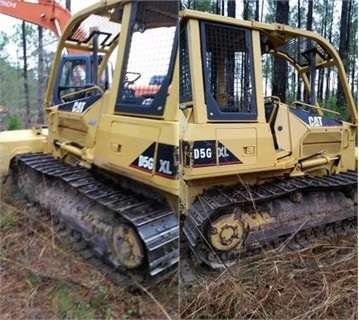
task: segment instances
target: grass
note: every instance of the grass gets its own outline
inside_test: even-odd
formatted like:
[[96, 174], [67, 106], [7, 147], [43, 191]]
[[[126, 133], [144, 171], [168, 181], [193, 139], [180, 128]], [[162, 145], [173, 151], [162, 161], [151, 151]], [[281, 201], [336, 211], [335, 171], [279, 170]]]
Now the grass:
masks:
[[17, 201], [2, 189], [0, 213], [1, 228], [0, 233], [0, 279], [1, 283], [0, 298], [0, 312], [2, 320], [23, 319], [165, 319], [169, 316], [173, 319], [178, 318], [178, 293], [176, 277], [169, 279], [157, 287], [152, 288], [148, 293], [132, 293], [111, 281], [109, 277], [90, 265], [68, 247], [54, 234], [47, 216], [34, 211], [38, 209]]
[[16, 221], [16, 217], [14, 215], [10, 214], [5, 214], [1, 216], [0, 225], [0, 226], [4, 231], [8, 231], [9, 230], [15, 225]]
[[37, 208], [30, 207], [22, 202], [17, 202], [6, 192], [2, 194], [0, 216], [0, 278], [1, 282], [0, 299], [0, 309], [1, 319], [172, 319], [358, 319], [357, 235], [352, 233], [345, 235], [319, 240], [305, 249], [294, 252], [267, 251], [251, 261], [237, 265], [221, 273], [209, 273], [198, 266], [194, 266], [201, 276], [201, 281], [189, 288], [181, 288], [179, 301], [176, 277], [169, 279], [155, 288], [141, 294], [128, 292], [126, 288], [116, 285], [107, 276], [91, 266], [56, 237], [46, 216], [36, 212]]
[[74, 319], [72, 318], [79, 319], [77, 318], [86, 319], [94, 319], [95, 317], [94, 310], [90, 304], [85, 302], [82, 296], [79, 296], [78, 291], [74, 290], [71, 286], [65, 283], [61, 283], [55, 287], [51, 293], [53, 298], [52, 302], [53, 304], [53, 308], [57, 311], [55, 312], [60, 319]]
[[294, 252], [281, 253], [275, 250], [268, 251], [251, 262], [233, 267], [216, 277], [205, 277], [202, 282], [190, 289], [183, 290], [181, 297], [181, 317], [185, 319], [344, 319], [357, 319], [358, 314], [357, 307], [358, 298], [357, 285], [357, 235], [352, 233], [344, 236], [339, 236], [324, 240], [319, 240], [306, 249]]

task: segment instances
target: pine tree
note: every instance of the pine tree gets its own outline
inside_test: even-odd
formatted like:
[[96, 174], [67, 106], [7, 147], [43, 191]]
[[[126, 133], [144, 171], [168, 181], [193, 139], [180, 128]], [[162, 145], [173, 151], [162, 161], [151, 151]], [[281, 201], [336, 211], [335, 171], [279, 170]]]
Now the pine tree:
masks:
[[[274, 56], [273, 76], [272, 87], [272, 95], [277, 96], [283, 101], [287, 100], [286, 99], [286, 90], [288, 82], [287, 76], [288, 74], [288, 69], [287, 62], [283, 59]], [[283, 1], [277, 1], [276, 6], [276, 22], [285, 24], [289, 24], [289, 0]]]

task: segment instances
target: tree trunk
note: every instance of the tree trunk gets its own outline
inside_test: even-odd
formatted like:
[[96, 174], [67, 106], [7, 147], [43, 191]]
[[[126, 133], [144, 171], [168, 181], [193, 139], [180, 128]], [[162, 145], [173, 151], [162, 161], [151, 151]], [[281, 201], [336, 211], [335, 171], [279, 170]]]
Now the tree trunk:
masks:
[[[313, 17], [313, 1], [308, 1], [307, 21], [306, 24], [306, 30], [312, 31]], [[314, 105], [314, 101], [311, 100], [314, 99], [314, 96], [309, 96], [307, 91], [306, 90], [304, 94], [305, 96], [304, 98], [307, 103], [313, 103]], [[310, 72], [308, 72], [307, 75], [308, 79], [310, 79]], [[309, 47], [308, 49], [310, 49]]]
[[313, 1], [308, 1], [308, 7], [307, 18], [306, 29], [311, 31], [312, 30], [313, 18]]
[[234, 17], [235, 19], [236, 15], [236, 4], [235, 0], [228, 0], [228, 16], [230, 17]]
[[37, 119], [37, 123], [40, 124], [44, 124], [44, 111], [43, 104], [45, 92], [45, 87], [47, 82], [47, 78], [45, 73], [44, 62], [44, 58], [43, 37], [43, 28], [40, 26], [38, 26], [38, 36], [39, 40], [38, 47], [38, 100]]
[[[318, 78], [318, 84], [317, 95], [317, 99], [323, 101], [324, 99], [324, 69], [320, 69], [319, 71]], [[321, 35], [325, 38], [327, 39], [328, 19], [329, 15], [330, 5], [327, 3], [324, 8], [324, 17], [321, 30]]]
[[[297, 83], [296, 96], [296, 100], [300, 101], [301, 99], [301, 78], [298, 72], [297, 76], [297, 80], [296, 78]], [[301, 21], [301, 4], [300, 0], [297, 0], [297, 15], [298, 19], [297, 24], [298, 29], [300, 29], [302, 24]], [[297, 52], [297, 54], [300, 55], [300, 46], [298, 41]]]
[[31, 121], [30, 100], [29, 94], [28, 73], [27, 58], [26, 37], [26, 27], [25, 29], [26, 24], [24, 20], [22, 23], [22, 35], [23, 55], [23, 73], [24, 85], [25, 105], [25, 127], [30, 129], [31, 125]]
[[223, 14], [221, 12], [221, 0], [217, 0], [216, 3], [216, 9], [215, 13], [219, 15]]
[[[350, 9], [349, 11], [351, 0], [342, 0], [341, 18], [340, 23], [340, 35], [339, 50], [339, 54], [343, 62], [344, 66], [347, 71], [347, 63], [349, 40], [348, 42], [350, 31], [349, 17]], [[338, 83], [337, 100], [337, 104], [340, 109], [345, 109], [345, 99], [343, 89], [340, 84], [340, 80], [338, 75]]]
[[[283, 101], [287, 100], [286, 99], [286, 90], [288, 81], [287, 76], [288, 78], [288, 69], [287, 62], [283, 59], [274, 56], [274, 69], [272, 87], [272, 95], [277, 96]], [[276, 22], [286, 24], [288, 24], [289, 20], [289, 0], [284, 1], [277, 1], [276, 6]]]
[[[326, 78], [326, 84], [325, 97], [325, 101], [329, 101], [329, 100], [331, 93], [331, 82], [332, 84], [331, 77], [331, 69], [329, 68], [327, 69]], [[330, 19], [329, 26], [328, 36], [327, 40], [330, 42], [332, 42], [333, 24], [333, 19]], [[333, 16], [335, 1], [336, 0], [333, 0], [331, 9], [330, 16]]]
[[65, 3], [65, 8], [70, 11], [71, 11], [71, 0], [66, 0]]
[[244, 0], [243, 3], [243, 19], [245, 20], [249, 20], [249, 0]]
[[259, 0], [255, 0], [255, 10], [254, 19], [255, 21], [259, 21]]

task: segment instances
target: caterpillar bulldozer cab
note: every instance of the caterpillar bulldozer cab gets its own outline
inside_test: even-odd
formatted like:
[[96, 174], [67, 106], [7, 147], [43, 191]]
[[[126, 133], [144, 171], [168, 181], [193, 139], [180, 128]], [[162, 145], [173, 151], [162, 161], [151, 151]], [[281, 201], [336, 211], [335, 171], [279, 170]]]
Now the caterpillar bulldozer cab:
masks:
[[[357, 178], [355, 159], [355, 139], [357, 127], [357, 113], [346, 78], [345, 71], [338, 54], [329, 42], [314, 33], [279, 24], [263, 24], [192, 11], [185, 11], [181, 13], [180, 48], [180, 209], [184, 217], [183, 230], [190, 247], [199, 260], [215, 268], [233, 263], [239, 258], [269, 244], [276, 243], [288, 236], [313, 234], [334, 226], [341, 227], [355, 220], [357, 208], [356, 191]], [[271, 95], [269, 83], [264, 76], [274, 57], [283, 58], [299, 78], [303, 93], [298, 101], [287, 102]], [[328, 74], [338, 76], [345, 95], [346, 108], [349, 118], [345, 121], [339, 113], [323, 107], [324, 102], [316, 100], [316, 90], [319, 77], [329, 68], [333, 72]]]
[[[147, 287], [174, 274], [177, 270], [179, 226], [176, 214], [178, 194], [178, 79], [174, 74], [179, 74], [177, 58], [178, 2], [116, 0], [97, 3], [75, 14], [70, 20], [60, 39], [53, 63], [44, 104], [47, 115], [48, 127], [0, 133], [2, 173], [6, 173], [10, 162], [9, 175], [29, 199], [40, 204], [50, 212], [57, 229], [65, 228], [73, 246], [87, 259], [96, 259], [127, 276], [124, 284], [132, 286], [136, 281]], [[101, 82], [110, 61], [115, 66], [111, 86]], [[148, 84], [152, 76], [158, 74], [164, 75], [163, 81], [152, 92], [148, 92]], [[63, 60], [61, 53], [70, 49], [85, 53]], [[87, 82], [86, 75], [90, 65], [84, 57], [91, 57], [92, 79]], [[146, 89], [146, 95], [135, 94], [134, 86]]]

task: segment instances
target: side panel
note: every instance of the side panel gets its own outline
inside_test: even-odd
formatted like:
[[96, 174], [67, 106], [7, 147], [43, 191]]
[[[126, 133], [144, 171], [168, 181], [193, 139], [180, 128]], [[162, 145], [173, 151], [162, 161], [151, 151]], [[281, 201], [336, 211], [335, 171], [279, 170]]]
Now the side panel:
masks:
[[94, 164], [109, 171], [124, 175], [150, 185], [155, 185], [160, 189], [172, 194], [177, 195], [178, 191], [177, 169], [178, 165], [178, 123], [174, 122], [160, 121], [142, 118], [137, 118], [122, 116], [103, 116], [99, 128], [95, 148]]
[[47, 130], [44, 129], [40, 131], [28, 130], [22, 130], [6, 131], [0, 132], [0, 176], [6, 175], [8, 171], [9, 167], [10, 160], [17, 154], [27, 153], [32, 152], [45, 152], [46, 146], [46, 142]]
[[257, 171], [272, 170], [277, 166], [276, 155], [273, 140], [268, 124], [218, 124], [196, 125], [188, 124], [186, 132], [181, 143], [181, 157], [183, 171], [185, 180], [205, 178], [211, 178], [220, 176], [237, 175], [243, 173], [251, 172], [255, 169]]

